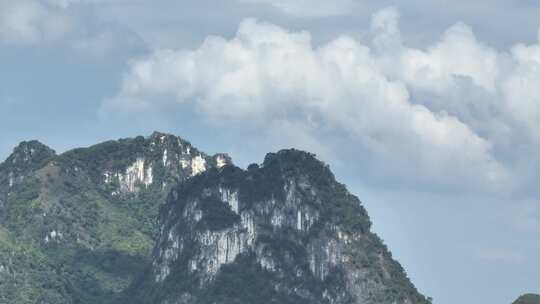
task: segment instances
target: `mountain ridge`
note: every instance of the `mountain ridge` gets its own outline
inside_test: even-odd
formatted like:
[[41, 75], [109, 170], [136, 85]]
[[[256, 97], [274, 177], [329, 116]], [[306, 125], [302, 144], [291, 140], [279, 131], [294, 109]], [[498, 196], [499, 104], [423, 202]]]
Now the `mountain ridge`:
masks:
[[[107, 303], [128, 286], [147, 261], [156, 233], [156, 220], [160, 203], [165, 197], [170, 187], [210, 167], [225, 164], [231, 159], [223, 154], [209, 156], [197, 150], [187, 141], [173, 135], [155, 132], [151, 136], [130, 138], [110, 141], [88, 147], [70, 150], [58, 155], [51, 149], [37, 141], [26, 141], [21, 143], [0, 167], [0, 251], [4, 261], [0, 263], [0, 284], [4, 292], [0, 292], [0, 303]], [[47, 277], [49, 284], [42, 285], [42, 277]], [[32, 266], [39, 261], [38, 267]], [[18, 287], [22, 292], [16, 293]]]
[[[22, 142], [0, 167], [0, 258], [0, 303], [194, 303], [251, 303], [262, 290], [268, 299], [298, 303], [388, 303], [421, 304], [429, 302], [416, 289], [381, 240], [370, 231], [371, 222], [360, 201], [337, 182], [329, 167], [310, 153], [292, 149], [267, 154], [260, 165], [252, 164], [245, 170], [234, 166], [230, 157], [221, 153], [210, 156], [192, 146], [188, 141], [170, 134], [155, 132], [149, 136], [108, 141], [85, 148], [73, 149], [57, 155], [53, 150], [37, 141]], [[199, 253], [192, 256], [179, 252], [168, 236], [172, 235], [194, 237], [193, 242], [202, 235], [235, 240], [246, 244], [230, 247], [236, 254], [228, 256], [213, 253], [203, 248], [221, 248], [210, 242], [191, 243]], [[199, 272], [190, 273], [177, 269], [171, 255], [185, 256]], [[230, 295], [231, 289], [250, 282], [259, 285], [243, 294]], [[179, 215], [180, 206], [188, 204], [197, 210], [187, 221]], [[207, 296], [200, 293], [200, 283], [211, 291]], [[185, 225], [184, 231], [175, 230], [175, 225]], [[344, 263], [354, 268], [356, 272], [348, 271]], [[177, 218], [169, 218], [168, 213], [178, 214]], [[200, 282], [194, 285], [181, 285], [186, 282]], [[194, 198], [200, 202], [187, 201]]]

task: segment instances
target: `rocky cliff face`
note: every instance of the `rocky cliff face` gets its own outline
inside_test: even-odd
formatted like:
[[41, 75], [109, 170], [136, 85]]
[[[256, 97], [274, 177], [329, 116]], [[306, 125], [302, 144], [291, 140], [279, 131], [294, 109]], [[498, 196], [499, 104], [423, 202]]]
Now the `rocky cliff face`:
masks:
[[159, 235], [152, 257], [151, 267], [147, 275], [136, 285], [130, 302], [145, 303], [334, 303], [398, 304], [429, 303], [416, 290], [379, 238], [370, 231], [370, 220], [359, 200], [348, 192], [345, 187], [337, 182], [327, 166], [315, 159], [313, 155], [295, 150], [285, 150], [267, 155], [262, 166], [252, 165], [245, 171], [231, 165], [214, 168], [174, 188], [169, 195], [167, 204], [161, 209]]

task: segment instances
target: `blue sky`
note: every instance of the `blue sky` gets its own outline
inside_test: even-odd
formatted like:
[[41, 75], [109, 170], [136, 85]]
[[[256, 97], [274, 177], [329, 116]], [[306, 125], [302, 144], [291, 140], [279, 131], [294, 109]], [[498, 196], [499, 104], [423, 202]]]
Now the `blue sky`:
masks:
[[540, 2], [533, 0], [449, 1], [287, 0], [179, 1], [107, 0], [0, 0], [0, 158], [5, 158], [19, 141], [36, 138], [60, 151], [109, 139], [150, 134], [154, 129], [180, 135], [207, 152], [228, 152], [239, 166], [262, 161], [264, 153], [291, 146], [315, 152], [365, 204], [379, 233], [420, 290], [440, 304], [506, 304], [523, 292], [540, 292], [537, 274], [540, 269], [540, 195], [536, 185], [539, 169], [540, 111]]

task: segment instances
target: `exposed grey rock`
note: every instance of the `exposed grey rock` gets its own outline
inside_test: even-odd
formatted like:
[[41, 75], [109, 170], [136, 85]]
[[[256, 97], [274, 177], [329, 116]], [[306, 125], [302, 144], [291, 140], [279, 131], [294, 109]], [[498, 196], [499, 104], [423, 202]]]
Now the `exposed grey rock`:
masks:
[[[308, 153], [294, 150], [285, 150], [275, 154], [269, 154], [260, 168], [252, 166], [247, 172], [230, 165], [211, 170], [174, 189], [161, 212], [160, 235], [154, 251], [151, 271], [145, 288], [139, 290], [144, 303], [250, 303], [259, 291], [242, 277], [255, 273], [255, 280], [267, 288], [267, 296], [258, 298], [256, 303], [321, 303], [404, 304], [429, 303], [417, 291], [377, 236], [370, 232], [370, 221], [359, 200], [347, 192], [343, 185], [337, 183], [328, 168]], [[246, 285], [230, 285], [224, 277]], [[232, 269], [237, 272], [235, 278], [226, 273]], [[157, 294], [145, 299], [144, 294]], [[235, 287], [245, 290], [229, 290]]]

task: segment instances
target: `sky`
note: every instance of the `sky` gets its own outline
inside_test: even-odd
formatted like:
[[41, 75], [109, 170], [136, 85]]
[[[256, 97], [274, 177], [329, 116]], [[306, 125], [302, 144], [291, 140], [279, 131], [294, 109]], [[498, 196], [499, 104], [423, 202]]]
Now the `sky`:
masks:
[[508, 304], [524, 292], [540, 292], [540, 193], [537, 184], [540, 161], [540, 0], [431, 0], [390, 1], [386, 0], [232, 0], [228, 1], [116, 0], [0, 0], [0, 159], [5, 159], [21, 140], [38, 139], [60, 152], [110, 139], [149, 134], [155, 130], [177, 134], [208, 153], [227, 152], [239, 166], [262, 162], [265, 153], [291, 147], [315, 152], [365, 205], [374, 223], [374, 230], [382, 237], [420, 291], [439, 304]]

